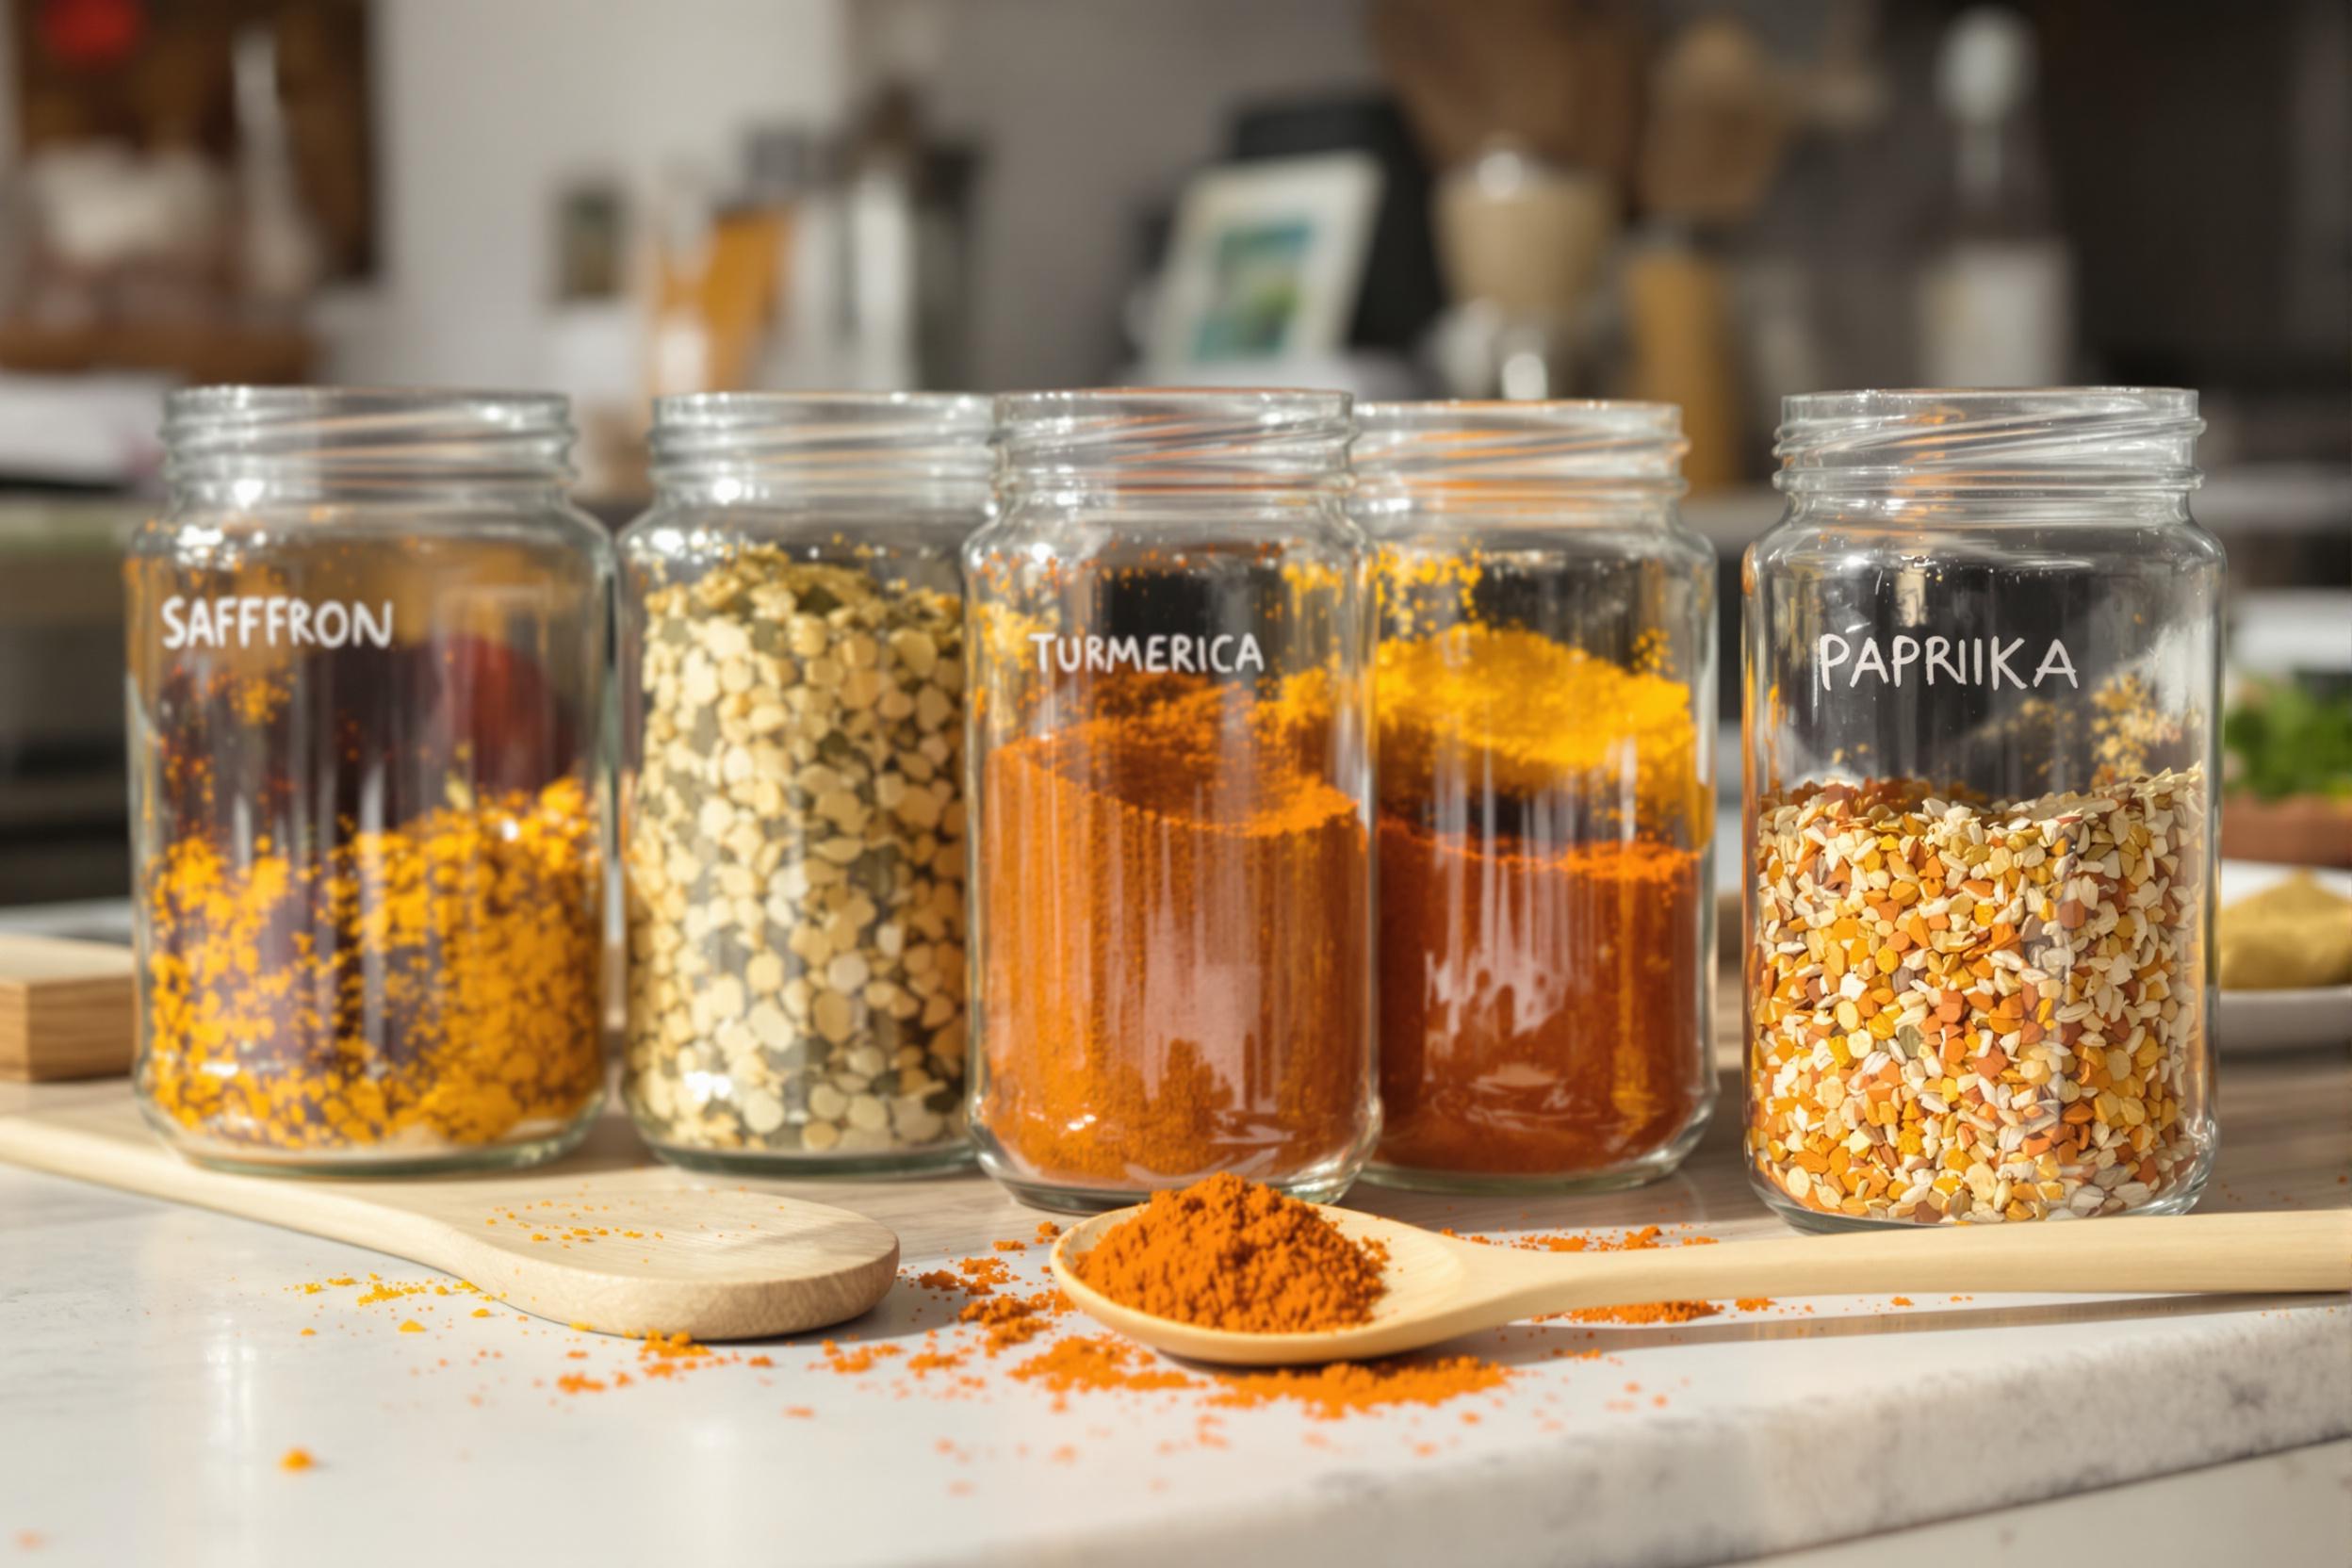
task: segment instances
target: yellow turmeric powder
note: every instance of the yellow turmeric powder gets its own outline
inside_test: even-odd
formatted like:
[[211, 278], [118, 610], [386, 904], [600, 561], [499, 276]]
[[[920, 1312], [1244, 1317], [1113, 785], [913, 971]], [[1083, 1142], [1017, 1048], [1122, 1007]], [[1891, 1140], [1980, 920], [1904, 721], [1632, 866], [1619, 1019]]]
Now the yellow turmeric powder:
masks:
[[1378, 1167], [1451, 1184], [1501, 1179], [1606, 1180], [1670, 1152], [1707, 1104], [1710, 1078], [1704, 1054], [1707, 969], [1704, 847], [1708, 821], [1690, 686], [1655, 671], [1641, 651], [1625, 666], [1528, 629], [1467, 621], [1419, 637], [1384, 639], [1378, 653], [1380, 1075], [1384, 1119]]
[[484, 1149], [560, 1135], [590, 1109], [600, 1088], [598, 834], [584, 787], [566, 777], [539, 790], [455, 802], [392, 829], [351, 833], [317, 851], [292, 848], [261, 837], [241, 856], [204, 833], [176, 837], [150, 868], [145, 891], [150, 925], [139, 1076], [146, 1105], [197, 1152], [258, 1163], [323, 1154], [395, 1162], [452, 1148]]

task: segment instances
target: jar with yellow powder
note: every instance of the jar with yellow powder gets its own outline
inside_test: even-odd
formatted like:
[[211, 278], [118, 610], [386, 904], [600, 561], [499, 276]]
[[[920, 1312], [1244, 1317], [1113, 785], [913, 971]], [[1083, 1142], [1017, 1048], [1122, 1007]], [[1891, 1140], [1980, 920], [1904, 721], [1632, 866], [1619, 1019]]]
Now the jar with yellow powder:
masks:
[[601, 529], [564, 499], [570, 425], [563, 398], [545, 395], [217, 387], [174, 394], [166, 411], [171, 507], [136, 535], [126, 562], [135, 929], [139, 957], [138, 1092], [150, 1120], [188, 1157], [225, 1168], [343, 1175], [530, 1163], [575, 1143], [601, 1096], [606, 864], [602, 749], [611, 554]]
[[1375, 404], [1361, 410], [1354, 511], [1376, 546], [1380, 1054], [1384, 1129], [1367, 1175], [1388, 1184], [1462, 1191], [1593, 1189], [1632, 1184], [1671, 1172], [1696, 1142], [1711, 1106], [1714, 553], [1678, 521], [1680, 413], [1670, 405], [1596, 402]]

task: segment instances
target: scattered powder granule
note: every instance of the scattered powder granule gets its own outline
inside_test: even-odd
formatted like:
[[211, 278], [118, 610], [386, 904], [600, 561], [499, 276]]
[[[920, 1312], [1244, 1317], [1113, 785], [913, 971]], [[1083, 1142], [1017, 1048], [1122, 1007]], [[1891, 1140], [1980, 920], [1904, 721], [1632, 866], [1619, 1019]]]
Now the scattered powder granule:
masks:
[[969, 1301], [959, 1313], [958, 1321], [983, 1330], [985, 1353], [992, 1357], [1006, 1348], [1028, 1342], [1051, 1327], [1054, 1319], [1072, 1311], [1070, 1301], [1056, 1289], [1022, 1296], [994, 1294]]
[[1013, 1368], [1009, 1376], [1019, 1380], [1037, 1383], [1059, 1396], [1075, 1390], [1159, 1391], [1195, 1387], [1195, 1380], [1182, 1372], [1160, 1366], [1150, 1350], [1121, 1336], [1107, 1334], [1065, 1338]]
[[1721, 1308], [1706, 1300], [1666, 1300], [1571, 1310], [1563, 1315], [1579, 1323], [1639, 1326], [1680, 1324], [1719, 1315]]
[[1762, 1179], [1799, 1206], [1851, 1217], [1941, 1222], [2069, 1217], [2132, 1210], [2173, 1195], [2197, 1168], [2206, 1081], [2203, 998], [2206, 803], [2200, 770], [2115, 780], [2101, 790], [1988, 807], [1938, 799], [1909, 780], [1821, 786], [1763, 805], [1755, 830], [1755, 931], [1748, 963], [1747, 1156]]
[[1478, 1357], [1462, 1355], [1426, 1360], [1403, 1359], [1367, 1363], [1337, 1363], [1312, 1368], [1287, 1368], [1272, 1372], [1220, 1374], [1217, 1380], [1224, 1389], [1209, 1402], [1219, 1407], [1249, 1407], [1282, 1400], [1299, 1403], [1313, 1420], [1339, 1420], [1347, 1415], [1403, 1405], [1437, 1406], [1462, 1396], [1499, 1388], [1511, 1379], [1509, 1369]]
[[281, 1457], [278, 1462], [281, 1469], [289, 1473], [306, 1471], [315, 1467], [317, 1462], [309, 1451], [302, 1447], [295, 1446], [287, 1449]]

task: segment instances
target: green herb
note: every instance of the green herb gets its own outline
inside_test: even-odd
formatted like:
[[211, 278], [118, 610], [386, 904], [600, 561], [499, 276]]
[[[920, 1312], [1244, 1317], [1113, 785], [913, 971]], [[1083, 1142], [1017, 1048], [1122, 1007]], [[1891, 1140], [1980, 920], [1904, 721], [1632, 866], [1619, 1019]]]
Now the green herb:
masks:
[[2254, 687], [2225, 719], [2223, 743], [2238, 765], [2232, 787], [2270, 801], [2308, 793], [2352, 799], [2352, 691], [2320, 696], [2296, 684], [2264, 684]]

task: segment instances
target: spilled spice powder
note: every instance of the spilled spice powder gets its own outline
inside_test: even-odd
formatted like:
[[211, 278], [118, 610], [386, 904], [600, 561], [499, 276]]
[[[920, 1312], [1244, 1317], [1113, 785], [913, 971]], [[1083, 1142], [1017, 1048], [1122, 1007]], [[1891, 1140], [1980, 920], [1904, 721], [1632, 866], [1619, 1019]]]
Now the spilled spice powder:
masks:
[[1077, 1278], [1119, 1303], [1161, 1317], [1228, 1331], [1268, 1332], [1317, 1331], [1365, 1323], [1383, 1290], [1381, 1250], [1349, 1238], [1313, 1206], [1227, 1172], [1212, 1176], [1180, 1190], [1155, 1192], [1141, 1213], [1111, 1229], [1092, 1249], [1070, 1260]]
[[315, 1467], [317, 1462], [308, 1450], [298, 1446], [287, 1449], [278, 1462], [280, 1469], [291, 1473], [305, 1471]]
[[979, 1327], [985, 1334], [984, 1348], [991, 1358], [1007, 1348], [1028, 1342], [1050, 1328], [1054, 1319], [1073, 1310], [1067, 1298], [1057, 1290], [1047, 1290], [1027, 1296], [993, 1295], [969, 1301], [959, 1313], [958, 1322]]
[[1160, 1366], [1151, 1350], [1119, 1335], [1103, 1334], [1065, 1338], [1013, 1368], [1009, 1376], [1021, 1381], [1037, 1383], [1059, 1396], [1075, 1390], [1153, 1391], [1195, 1387], [1195, 1380], [1182, 1372]]
[[1218, 1375], [1224, 1389], [1209, 1402], [1218, 1407], [1249, 1408], [1284, 1399], [1302, 1404], [1311, 1418], [1331, 1422], [1352, 1413], [1402, 1405], [1438, 1406], [1459, 1396], [1502, 1387], [1511, 1375], [1505, 1367], [1478, 1357], [1461, 1355], [1428, 1360], [1397, 1359], [1361, 1364], [1338, 1363], [1312, 1368], [1287, 1368], [1268, 1372]]
[[1638, 1326], [1684, 1323], [1719, 1315], [1722, 1309], [1706, 1300], [1667, 1300], [1661, 1301], [1572, 1310], [1563, 1315], [1580, 1323], [1603, 1323]]

